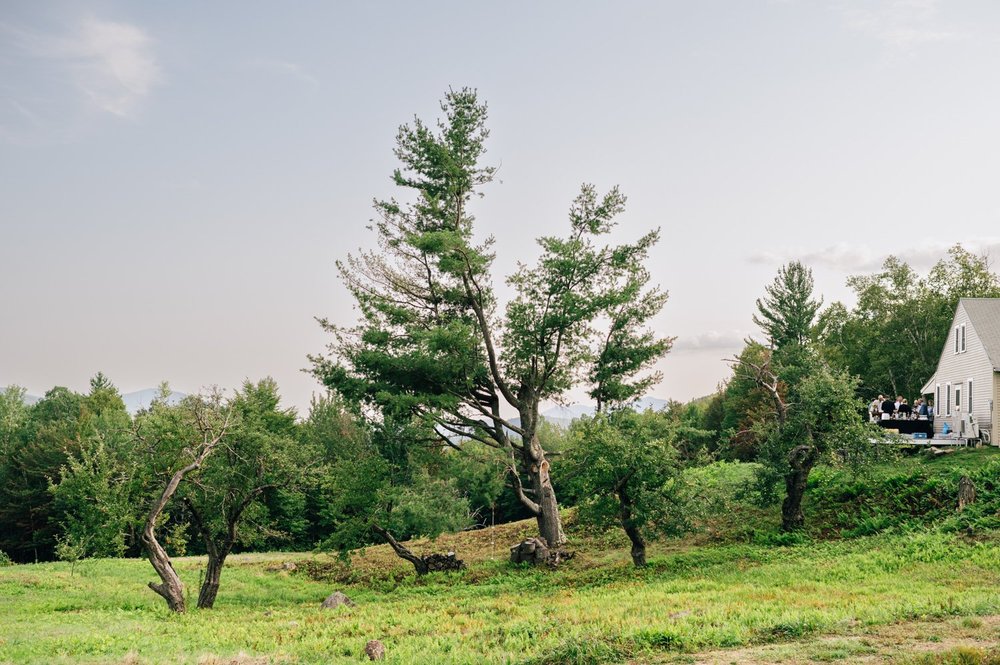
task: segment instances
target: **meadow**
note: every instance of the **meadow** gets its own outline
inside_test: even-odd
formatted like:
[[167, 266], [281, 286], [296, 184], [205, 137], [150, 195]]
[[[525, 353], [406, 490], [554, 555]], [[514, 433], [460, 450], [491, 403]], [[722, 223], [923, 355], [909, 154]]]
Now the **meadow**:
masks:
[[[691, 536], [654, 545], [646, 569], [632, 568], [624, 538], [616, 532], [590, 534], [568, 521], [575, 558], [556, 570], [515, 567], [506, 562], [507, 546], [532, 533], [531, 521], [440, 537], [435, 543], [415, 542], [418, 551], [454, 551], [469, 564], [466, 571], [417, 577], [383, 545], [356, 552], [349, 563], [324, 553], [262, 553], [234, 555], [227, 564], [216, 609], [173, 616], [145, 584], [155, 576], [145, 560], [108, 559], [29, 565], [0, 567], [0, 663], [366, 663], [363, 648], [369, 638], [383, 641], [388, 663], [558, 663], [763, 662], [995, 662], [992, 650], [1000, 641], [1000, 535], [991, 528], [992, 477], [1000, 459], [997, 450], [970, 450], [929, 461], [909, 459], [887, 465], [871, 478], [850, 480], [835, 473], [819, 474], [809, 490], [810, 531], [791, 538], [778, 533], [776, 509], [758, 507], [740, 495], [749, 465], [727, 464], [698, 471], [730, 497], [729, 509]], [[953, 507], [941, 504], [939, 513], [918, 509], [920, 497], [945, 497], [958, 474], [976, 476], [982, 499], [971, 523], [955, 523]], [[191, 556], [174, 560], [190, 591], [196, 590], [203, 559]], [[335, 589], [345, 592], [357, 605], [327, 611], [319, 603]]]

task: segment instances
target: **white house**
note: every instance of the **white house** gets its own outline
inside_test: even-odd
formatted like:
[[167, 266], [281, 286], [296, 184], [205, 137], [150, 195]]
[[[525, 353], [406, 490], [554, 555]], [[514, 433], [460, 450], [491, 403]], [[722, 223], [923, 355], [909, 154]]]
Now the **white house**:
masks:
[[1000, 393], [1000, 298], [965, 298], [960, 300], [935, 373], [922, 388], [922, 394], [933, 398], [935, 414], [935, 436], [941, 435], [947, 422], [950, 431], [962, 436], [975, 436], [975, 432], [970, 430], [970, 414], [985, 438], [997, 444], [997, 434], [1000, 430], [1000, 414], [995, 406]]

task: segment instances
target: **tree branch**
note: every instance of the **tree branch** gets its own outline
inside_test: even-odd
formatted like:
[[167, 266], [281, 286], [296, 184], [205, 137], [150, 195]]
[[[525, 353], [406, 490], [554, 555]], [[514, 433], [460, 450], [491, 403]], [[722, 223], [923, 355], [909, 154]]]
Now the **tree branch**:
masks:
[[511, 455], [511, 463], [508, 467], [512, 478], [512, 485], [517, 497], [528, 510], [537, 516], [541, 514], [541, 508], [539, 504], [527, 497], [520, 479], [518, 471], [516, 467], [516, 463], [512, 450]]

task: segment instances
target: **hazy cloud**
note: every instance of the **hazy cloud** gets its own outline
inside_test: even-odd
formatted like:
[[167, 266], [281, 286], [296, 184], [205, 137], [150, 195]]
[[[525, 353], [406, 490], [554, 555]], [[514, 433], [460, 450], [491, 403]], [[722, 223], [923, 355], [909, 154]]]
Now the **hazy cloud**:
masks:
[[[816, 250], [810, 250], [787, 248], [775, 251], [764, 251], [755, 253], [748, 258], [751, 263], [776, 266], [792, 260], [798, 260], [810, 266], [823, 266], [847, 272], [868, 272], [878, 270], [889, 255], [894, 255], [918, 270], [929, 268], [946, 255], [947, 250], [957, 242], [928, 241], [915, 246], [891, 249], [884, 247], [874, 248], [868, 245], [841, 242]], [[966, 250], [976, 254], [985, 254], [995, 257], [1000, 256], [1000, 238], [979, 238], [959, 242]]]
[[319, 79], [307, 72], [304, 68], [297, 64], [279, 59], [263, 58], [256, 58], [248, 62], [251, 66], [265, 71], [286, 76], [311, 86], [319, 86]]
[[907, 52], [920, 45], [957, 39], [965, 36], [943, 23], [938, 11], [939, 4], [938, 0], [886, 0], [878, 3], [865, 2], [862, 6], [855, 2], [849, 2], [839, 5], [847, 24], [851, 29], [880, 41], [886, 46], [897, 51]]
[[131, 115], [141, 100], [147, 96], [160, 77], [160, 70], [156, 63], [150, 38], [143, 29], [131, 24], [88, 18], [81, 21], [65, 34], [57, 35], [32, 32], [9, 25], [0, 25], [0, 32], [6, 35], [19, 57], [54, 62], [62, 76], [84, 94], [91, 103], [100, 110], [122, 117]]
[[717, 331], [713, 330], [690, 336], [679, 335], [672, 346], [672, 352], [700, 351], [713, 350], [732, 350], [742, 348], [750, 332], [737, 330], [727, 331]]
[[72, 61], [77, 83], [99, 109], [121, 116], [130, 115], [140, 100], [146, 96], [159, 78], [159, 70], [153, 57], [151, 41], [144, 31], [134, 25], [87, 18], [82, 24], [76, 38], [70, 41], [66, 56]]

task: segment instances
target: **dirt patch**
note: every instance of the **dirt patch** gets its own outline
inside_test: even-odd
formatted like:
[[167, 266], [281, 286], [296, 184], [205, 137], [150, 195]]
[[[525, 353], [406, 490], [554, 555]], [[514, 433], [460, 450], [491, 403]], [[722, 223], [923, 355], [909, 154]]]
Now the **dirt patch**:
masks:
[[882, 626], [855, 626], [843, 634], [755, 647], [713, 651], [697, 654], [675, 655], [657, 660], [636, 662], [687, 663], [702, 665], [760, 665], [774, 663], [793, 665], [820, 663], [866, 664], [890, 662], [905, 662], [911, 657], [946, 653], [960, 648], [977, 649], [985, 651], [1000, 648], [1000, 614], [991, 616], [958, 618], [941, 621], [906, 622]]

